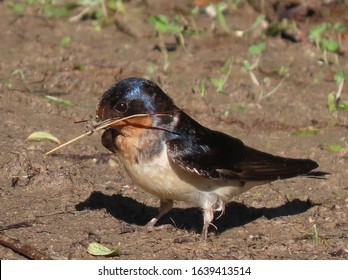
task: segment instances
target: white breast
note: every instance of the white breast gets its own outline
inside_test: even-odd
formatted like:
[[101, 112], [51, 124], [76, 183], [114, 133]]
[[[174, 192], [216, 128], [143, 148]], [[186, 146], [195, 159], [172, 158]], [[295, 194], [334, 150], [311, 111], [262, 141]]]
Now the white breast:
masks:
[[156, 160], [146, 161], [142, 161], [137, 164], [128, 165], [124, 162], [125, 169], [134, 182], [137, 185], [146, 191], [160, 198], [174, 200], [185, 201], [205, 209], [213, 204], [216, 210], [222, 210], [225, 203], [229, 201], [232, 197], [245, 191], [256, 185], [262, 184], [262, 182], [254, 182], [248, 183], [241, 187], [238, 181], [215, 179], [209, 179], [187, 171], [178, 166], [168, 159], [166, 146]]

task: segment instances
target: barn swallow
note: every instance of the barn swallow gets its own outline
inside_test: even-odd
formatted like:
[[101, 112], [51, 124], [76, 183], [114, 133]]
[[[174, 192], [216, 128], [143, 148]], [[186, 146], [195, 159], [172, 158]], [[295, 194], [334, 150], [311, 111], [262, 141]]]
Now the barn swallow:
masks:
[[[153, 82], [145, 79], [132, 77], [120, 81], [109, 88], [100, 99], [96, 109], [96, 120], [100, 122], [111, 119], [118, 119], [135, 116], [109, 126], [103, 133], [101, 139], [102, 145], [118, 156], [134, 183], [147, 192], [159, 198], [160, 202], [159, 212], [157, 216], [148, 222], [147, 227], [152, 229], [158, 220], [165, 214], [172, 209], [174, 201], [184, 201], [201, 208], [203, 212], [203, 223], [202, 238], [207, 239], [208, 228], [212, 223], [215, 211], [224, 212], [225, 206], [233, 197], [250, 189], [255, 186], [264, 184], [275, 180], [289, 178], [297, 176], [318, 176], [325, 173], [311, 171], [319, 166], [315, 161], [308, 159], [295, 159], [282, 157], [263, 152], [247, 146], [240, 140], [221, 132], [212, 130], [201, 125], [174, 104], [173, 100], [162, 91], [160, 87]], [[146, 117], [137, 114], [148, 114]]]

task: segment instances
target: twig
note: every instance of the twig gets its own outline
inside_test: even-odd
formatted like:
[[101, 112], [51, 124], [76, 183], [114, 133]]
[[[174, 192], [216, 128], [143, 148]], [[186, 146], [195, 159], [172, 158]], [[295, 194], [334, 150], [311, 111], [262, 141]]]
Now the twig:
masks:
[[259, 100], [262, 100], [269, 97], [275, 93], [281, 86], [283, 83], [285, 79], [289, 75], [284, 75], [283, 77], [276, 87], [267, 93], [265, 94], [264, 95], [263, 88], [261, 89], [259, 97]]
[[90, 12], [90, 7], [85, 7], [80, 13], [74, 16], [70, 17], [68, 21], [71, 22], [77, 22], [81, 20], [84, 16]]
[[30, 259], [37, 260], [51, 260], [53, 259], [39, 251], [28, 245], [22, 243], [18, 240], [8, 236], [2, 233], [0, 233], [0, 244], [11, 249], [16, 252]]
[[24, 227], [31, 227], [33, 222], [34, 221], [23, 221], [25, 222], [21, 222], [13, 224], [12, 224], [5, 226], [0, 226], [0, 231], [3, 231], [11, 229], [16, 229]]
[[107, 119], [101, 122], [96, 125], [89, 131], [83, 134], [78, 136], [75, 138], [70, 140], [51, 150], [45, 153], [45, 155], [48, 155], [82, 138], [86, 136], [92, 135], [95, 132], [102, 129], [106, 128], [119, 122], [138, 117], [162, 116], [172, 116], [168, 113], [157, 113], [153, 114], [136, 114], [128, 116], [123, 118], [117, 119]]
[[338, 107], [340, 100], [341, 95], [343, 88], [344, 83], [344, 79], [343, 79], [339, 82], [337, 91], [335, 95], [335, 104], [336, 108]]
[[85, 133], [81, 135], [80, 135], [77, 137], [68, 141], [57, 147], [45, 153], [46, 156], [66, 146], [86, 136], [93, 134], [93, 131], [89, 131]]

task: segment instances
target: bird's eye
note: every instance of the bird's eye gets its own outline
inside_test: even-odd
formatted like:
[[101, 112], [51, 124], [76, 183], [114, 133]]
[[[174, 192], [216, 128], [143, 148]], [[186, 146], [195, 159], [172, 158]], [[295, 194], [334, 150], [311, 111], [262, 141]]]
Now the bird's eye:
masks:
[[128, 103], [124, 102], [120, 102], [118, 103], [114, 106], [114, 108], [115, 110], [121, 113], [125, 112], [128, 108], [128, 106], [129, 108]]

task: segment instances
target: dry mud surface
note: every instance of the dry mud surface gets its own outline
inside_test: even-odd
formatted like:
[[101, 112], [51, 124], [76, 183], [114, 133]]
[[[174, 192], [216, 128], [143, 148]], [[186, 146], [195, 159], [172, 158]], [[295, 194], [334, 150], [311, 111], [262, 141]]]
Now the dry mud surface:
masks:
[[[348, 259], [348, 162], [341, 154], [324, 149], [330, 144], [347, 145], [347, 111], [341, 110], [336, 115], [327, 109], [327, 94], [338, 89], [332, 75], [339, 69], [347, 70], [347, 56], [343, 49], [338, 65], [335, 56], [328, 56], [329, 65], [320, 63], [323, 53], [307, 39], [296, 43], [277, 36], [265, 38], [266, 47], [255, 74], [262, 83], [265, 77], [270, 78], [270, 85], [265, 86], [265, 92], [273, 90], [283, 78], [276, 73], [281, 66], [289, 68], [289, 75], [271, 97], [260, 100], [260, 89], [242, 68], [244, 59], [254, 60], [248, 52], [249, 46], [260, 42], [260, 36], [256, 31], [239, 38], [237, 30], [248, 30], [259, 14], [247, 3], [235, 10], [229, 10], [225, 17], [231, 32], [225, 35], [218, 24], [212, 28], [213, 20], [204, 14], [194, 15], [195, 25], [204, 32], [199, 36], [185, 36], [186, 49], [176, 44], [174, 36], [165, 36], [164, 40], [175, 47], [169, 52], [170, 62], [165, 72], [162, 53], [158, 50], [159, 38], [147, 18], [154, 14], [165, 14], [169, 17], [179, 13], [190, 22], [190, 16], [184, 13], [193, 5], [191, 1], [144, 1], [126, 1], [127, 15], [116, 19], [117, 24], [109, 24], [97, 33], [89, 19], [72, 23], [66, 18], [47, 18], [31, 7], [19, 14], [7, 8], [5, 2], [0, 1], [0, 111], [1, 125], [0, 144], [0, 231], [34, 248], [55, 259], [99, 259], [87, 253], [86, 247], [94, 240], [114, 249], [120, 243], [122, 254], [114, 259]], [[65, 148], [53, 156], [43, 157], [44, 153], [57, 145], [50, 142], [29, 142], [25, 140], [33, 131], [48, 131], [64, 142], [86, 131], [86, 123], [73, 123], [94, 117], [96, 104], [105, 89], [117, 81], [130, 76], [146, 77], [154, 81], [183, 109], [202, 124], [242, 139], [247, 145], [275, 154], [292, 157], [310, 158], [320, 163], [320, 170], [332, 173], [326, 180], [295, 178], [259, 186], [237, 197], [227, 206], [226, 213], [210, 229], [207, 242], [201, 240], [202, 217], [200, 210], [180, 202], [159, 223], [174, 225], [170, 230], [146, 232], [143, 226], [157, 213], [158, 199], [144, 192], [132, 183], [117, 158], [110, 154], [100, 143], [100, 132]], [[234, 63], [223, 94], [217, 92], [209, 81], [210, 77], [221, 77], [220, 68], [229, 56]], [[311, 25], [330, 20], [337, 15], [326, 14], [322, 17], [306, 18], [300, 22], [298, 28], [306, 38]], [[24, 257], [0, 245], [0, 259], [23, 259]], [[46, 94], [72, 101], [77, 106], [71, 107], [47, 101]], [[311, 127], [320, 128], [314, 136], [294, 136], [294, 132]], [[319, 234], [319, 245], [313, 241], [314, 224]], [[59, 44], [64, 35], [72, 40], [64, 47]], [[338, 18], [347, 25], [347, 10]], [[346, 87], [342, 90], [342, 99], [348, 99]], [[200, 89], [203, 82], [206, 90], [203, 95]]]

